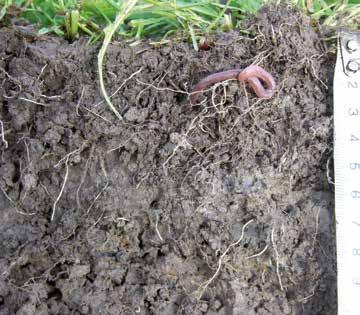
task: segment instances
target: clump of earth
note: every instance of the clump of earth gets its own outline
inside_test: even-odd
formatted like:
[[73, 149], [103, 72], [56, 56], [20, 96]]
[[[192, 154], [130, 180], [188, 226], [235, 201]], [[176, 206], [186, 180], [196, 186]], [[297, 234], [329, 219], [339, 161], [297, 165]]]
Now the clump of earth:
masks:
[[[0, 116], [3, 127], [0, 166], [0, 314], [310, 314], [336, 314], [336, 273], [333, 187], [331, 170], [332, 142], [332, 75], [334, 60], [320, 27], [294, 8], [282, 5], [263, 7], [256, 16], [245, 20], [241, 30], [211, 35], [212, 46], [210, 50], [195, 51], [190, 42], [175, 40], [171, 44], [154, 46], [145, 41], [134, 46], [121, 39], [112, 42], [106, 55], [104, 69], [105, 85], [123, 119], [119, 120], [105, 103], [99, 89], [97, 62], [98, 46], [89, 46], [84, 38], [73, 43], [50, 36], [27, 36], [16, 26], [0, 29]], [[188, 95], [194, 85], [208, 74], [238, 67], [242, 68], [257, 63], [276, 78], [277, 89], [273, 99], [259, 100], [250, 88], [236, 81], [231, 81], [215, 86], [203, 94], [201, 104], [186, 111]]]

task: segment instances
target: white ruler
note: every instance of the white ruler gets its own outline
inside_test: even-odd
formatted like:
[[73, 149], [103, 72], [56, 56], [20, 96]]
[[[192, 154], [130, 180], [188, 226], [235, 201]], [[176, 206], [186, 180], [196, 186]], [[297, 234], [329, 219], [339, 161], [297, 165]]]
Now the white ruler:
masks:
[[335, 175], [335, 200], [337, 249], [338, 289], [338, 315], [348, 314], [355, 315], [360, 315], [360, 33], [342, 31], [339, 35], [337, 60], [334, 79], [334, 126], [335, 134], [334, 153]]

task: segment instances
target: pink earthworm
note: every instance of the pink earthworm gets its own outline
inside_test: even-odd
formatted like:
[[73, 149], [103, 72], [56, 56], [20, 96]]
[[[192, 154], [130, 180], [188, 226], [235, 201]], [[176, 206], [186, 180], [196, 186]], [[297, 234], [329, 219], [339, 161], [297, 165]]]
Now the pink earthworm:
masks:
[[[220, 82], [227, 80], [234, 79], [248, 83], [254, 91], [256, 95], [260, 98], [267, 99], [272, 97], [276, 88], [276, 84], [273, 76], [262, 68], [256, 65], [251, 65], [243, 70], [239, 69], [234, 69], [216, 73], [210, 75], [201, 80], [200, 82], [195, 85], [191, 93], [190, 100], [192, 104], [196, 103], [200, 93], [206, 88], [211, 85]], [[264, 82], [266, 86], [266, 90], [264, 87], [260, 79]]]

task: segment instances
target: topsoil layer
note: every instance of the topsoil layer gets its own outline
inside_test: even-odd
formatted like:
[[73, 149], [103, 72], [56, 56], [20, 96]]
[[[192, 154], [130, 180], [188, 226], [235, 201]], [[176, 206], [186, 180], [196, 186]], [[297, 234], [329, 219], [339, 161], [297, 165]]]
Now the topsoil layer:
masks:
[[[247, 31], [215, 34], [211, 50], [196, 52], [188, 42], [174, 42], [157, 48], [145, 43], [130, 46], [123, 41], [114, 42], [107, 53], [104, 67], [105, 83], [110, 94], [118, 90], [111, 100], [125, 118], [123, 122], [118, 120], [103, 101], [98, 88], [97, 55], [98, 47], [88, 46], [84, 39], [70, 44], [60, 38], [28, 36], [17, 28], [0, 30], [0, 108], [5, 140], [1, 143], [0, 192], [0, 314], [336, 314], [336, 271], [333, 188], [331, 183], [332, 123], [332, 85], [333, 56], [329, 53], [319, 29], [313, 27], [310, 20], [295, 9], [281, 6], [263, 8], [256, 18], [247, 19], [243, 28]], [[189, 103], [187, 93], [201, 79], [210, 73], [253, 64], [258, 64], [273, 74], [277, 83], [276, 95], [270, 100], [259, 100], [248, 87], [233, 81], [216, 87], [202, 96], [203, 104], [184, 112]]]

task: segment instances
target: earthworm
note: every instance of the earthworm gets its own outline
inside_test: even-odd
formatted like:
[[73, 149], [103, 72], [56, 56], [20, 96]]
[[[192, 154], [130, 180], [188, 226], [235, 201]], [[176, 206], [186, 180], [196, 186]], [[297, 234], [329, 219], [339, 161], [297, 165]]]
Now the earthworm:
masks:
[[203, 79], [198, 83], [195, 85], [191, 93], [190, 99], [191, 103], [195, 104], [197, 100], [200, 92], [204, 90], [207, 87], [213, 84], [224, 81], [232, 79], [237, 79], [237, 78], [241, 71], [241, 69], [232, 69], [234, 70], [229, 70], [212, 74], [208, 76]]
[[[254, 91], [256, 95], [260, 98], [268, 99], [272, 97], [275, 91], [276, 85], [275, 81], [272, 75], [266, 71], [262, 68], [256, 65], [251, 65], [243, 70], [239, 75], [238, 78], [239, 81], [247, 81]], [[261, 79], [266, 85], [267, 89], [264, 88], [259, 79]]]
[[[195, 85], [191, 93], [190, 100], [192, 104], [195, 104], [198, 98], [200, 93], [207, 87], [215, 83], [221, 82], [226, 80], [235, 79], [246, 82], [249, 84], [259, 98], [267, 99], [273, 96], [276, 85], [275, 81], [272, 75], [266, 71], [262, 68], [256, 65], [251, 65], [243, 70], [239, 69], [234, 69], [216, 73], [210, 75], [201, 80], [200, 82]], [[266, 84], [266, 90], [260, 80], [260, 79]]]

